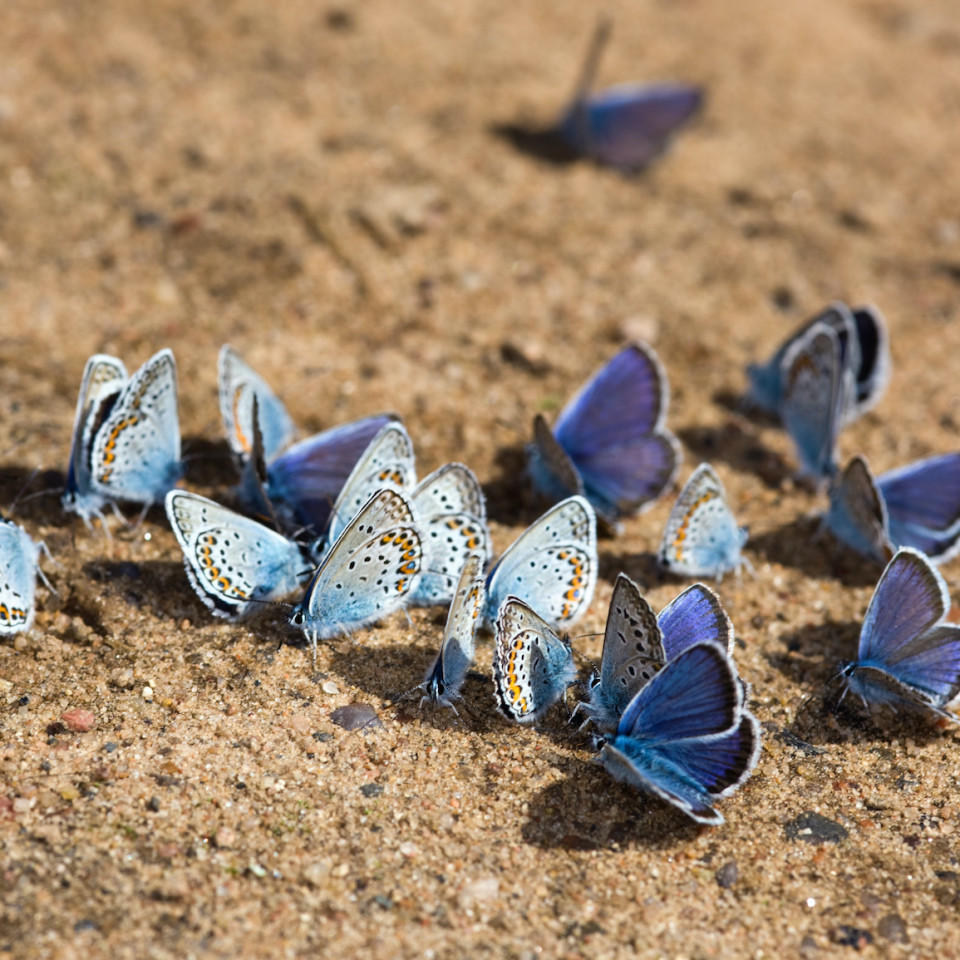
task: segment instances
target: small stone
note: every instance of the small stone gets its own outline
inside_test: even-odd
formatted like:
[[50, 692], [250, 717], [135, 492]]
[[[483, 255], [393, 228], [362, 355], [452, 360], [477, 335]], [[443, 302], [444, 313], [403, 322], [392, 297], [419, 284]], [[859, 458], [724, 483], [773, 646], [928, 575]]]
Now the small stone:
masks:
[[349, 874], [350, 868], [349, 863], [342, 863], [335, 866], [330, 872], [333, 877], [340, 878], [344, 878]]
[[384, 791], [384, 787], [382, 785], [375, 783], [368, 783], [361, 786], [360, 790], [363, 795], [368, 798], [373, 798], [382, 795]]
[[863, 949], [873, 942], [873, 936], [869, 931], [847, 925], [842, 925], [831, 931], [831, 938], [837, 945], [854, 947], [858, 951]]
[[65, 801], [71, 802], [79, 798], [81, 793], [73, 786], [63, 787], [59, 792], [59, 796]]
[[293, 730], [302, 735], [306, 735], [309, 731], [311, 724], [309, 718], [303, 714], [295, 714], [290, 717], [289, 724]]
[[877, 926], [877, 932], [879, 936], [892, 942], [904, 944], [909, 943], [909, 939], [905, 922], [900, 915], [893, 913], [885, 916], [880, 920]]
[[326, 731], [315, 731], [312, 735], [312, 737], [315, 741], [323, 743], [328, 742], [333, 739], [333, 735]]
[[62, 714], [61, 719], [68, 729], [79, 733], [87, 732], [95, 726], [96, 720], [95, 715], [90, 711], [80, 708], [72, 708]]
[[143, 688], [142, 693], [143, 700], [152, 701], [154, 694], [154, 692], [151, 686], [148, 685]]
[[410, 842], [404, 842], [399, 846], [399, 851], [404, 858], [409, 859], [413, 859], [418, 855], [419, 851], [417, 846]]
[[114, 752], [118, 749], [118, 745], [114, 742], [108, 742], [102, 747], [103, 751], [109, 754]]
[[829, 819], [813, 811], [805, 811], [784, 826], [784, 830], [788, 840], [802, 840], [811, 844], [820, 843], [838, 843], [848, 837], [848, 831], [839, 823]]
[[216, 833], [214, 839], [217, 847], [221, 849], [230, 849], [235, 845], [237, 838], [236, 832], [228, 827], [220, 827]]
[[339, 693], [339, 689], [336, 683], [331, 680], [327, 680], [322, 683], [321, 688], [323, 692], [332, 695]]
[[154, 796], [147, 802], [147, 808], [152, 812], [159, 812], [161, 808], [161, 802], [158, 797]]
[[372, 727], [381, 727], [382, 723], [373, 707], [369, 704], [356, 702], [336, 709], [330, 715], [332, 722], [349, 731]]
[[385, 911], [392, 909], [393, 905], [393, 900], [388, 896], [381, 894], [374, 896], [370, 901]]
[[12, 807], [14, 814], [23, 814], [28, 812], [34, 805], [36, 800], [24, 797], [18, 797], [13, 800]]
[[729, 889], [736, 885], [738, 881], [738, 867], [736, 861], [731, 860], [724, 864], [716, 871], [715, 877], [719, 886], [724, 889]]
[[466, 910], [470, 909], [478, 904], [491, 902], [497, 899], [499, 895], [500, 883], [496, 877], [491, 876], [478, 879], [468, 883], [462, 888], [458, 896], [458, 902], [461, 909]]

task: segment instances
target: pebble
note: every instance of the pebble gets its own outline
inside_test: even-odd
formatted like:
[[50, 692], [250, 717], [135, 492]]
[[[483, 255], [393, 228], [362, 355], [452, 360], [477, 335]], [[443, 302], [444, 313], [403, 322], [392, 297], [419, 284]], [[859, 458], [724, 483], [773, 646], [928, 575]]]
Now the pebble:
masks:
[[323, 692], [332, 695], [339, 693], [339, 689], [336, 683], [331, 680], [327, 680], [322, 683], [321, 688]]
[[87, 732], [95, 726], [96, 720], [95, 715], [90, 711], [80, 708], [73, 708], [66, 711], [61, 715], [61, 719], [68, 729], [79, 733]]
[[905, 944], [909, 942], [909, 938], [907, 932], [906, 923], [900, 915], [895, 913], [884, 916], [879, 922], [877, 926], [877, 932], [880, 937], [895, 943]]
[[347, 730], [355, 730], [370, 727], [381, 727], [382, 723], [373, 707], [369, 704], [363, 703], [352, 703], [336, 709], [330, 715], [331, 722]]
[[724, 864], [716, 871], [715, 877], [719, 886], [724, 889], [729, 889], [737, 884], [739, 877], [738, 866], [736, 861], [731, 860]]
[[458, 902], [461, 909], [468, 910], [481, 903], [488, 903], [496, 900], [499, 896], [500, 882], [496, 877], [491, 876], [478, 879], [468, 883], [463, 887], [458, 896]]
[[848, 837], [848, 831], [839, 823], [823, 816], [813, 811], [805, 811], [784, 826], [784, 831], [788, 840], [802, 840], [811, 844], [820, 843], [838, 843]]

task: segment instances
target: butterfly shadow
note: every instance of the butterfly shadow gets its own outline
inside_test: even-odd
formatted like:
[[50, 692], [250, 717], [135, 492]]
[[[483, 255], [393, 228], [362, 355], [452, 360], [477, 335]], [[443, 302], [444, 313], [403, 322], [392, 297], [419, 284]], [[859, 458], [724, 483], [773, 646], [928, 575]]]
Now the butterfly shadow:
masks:
[[182, 460], [185, 468], [184, 474], [191, 484], [204, 488], [221, 488], [235, 486], [239, 479], [235, 457], [224, 439], [211, 440], [201, 435], [184, 438]]
[[494, 478], [486, 483], [483, 488], [486, 500], [488, 515], [502, 524], [513, 526], [528, 526], [538, 518], [550, 504], [534, 493], [527, 472], [526, 444], [515, 444], [498, 448], [495, 457], [495, 464], [499, 472]]
[[139, 609], [149, 609], [158, 616], [179, 621], [186, 619], [194, 620], [207, 618], [210, 614], [190, 588], [181, 562], [162, 560], [133, 561], [129, 560], [110, 560], [99, 558], [85, 563], [82, 568], [84, 577], [99, 598], [119, 599], [127, 605]]
[[848, 586], [872, 586], [878, 581], [879, 570], [871, 561], [840, 545], [823, 531], [821, 519], [815, 517], [801, 517], [775, 528], [752, 535], [748, 542], [748, 548], [771, 563], [796, 569], [805, 574], [819, 579], [827, 575]]
[[671, 579], [679, 579], [670, 575], [660, 568], [656, 554], [652, 552], [632, 553], [619, 552], [611, 549], [598, 551], [599, 577], [613, 584], [621, 572], [625, 573], [645, 590], [661, 585]]
[[581, 159], [581, 155], [567, 144], [555, 127], [537, 127], [521, 124], [494, 124], [489, 129], [490, 133], [511, 145], [516, 151], [557, 167], [568, 166]]
[[65, 473], [52, 469], [41, 470], [14, 465], [8, 465], [0, 468], [0, 503], [3, 517], [18, 523], [26, 522], [61, 527], [69, 525], [70, 516], [63, 512], [60, 500], [65, 488]]
[[768, 427], [781, 427], [782, 423], [779, 417], [751, 402], [746, 392], [740, 393], [725, 389], [721, 389], [714, 393], [712, 399], [720, 407], [735, 415], [746, 419], [759, 426]]
[[542, 849], [564, 849], [572, 851], [589, 851], [631, 846], [657, 850], [669, 850], [687, 844], [696, 837], [700, 829], [699, 825], [666, 803], [613, 780], [599, 764], [578, 758], [558, 757], [553, 764], [564, 773], [563, 778], [535, 792], [527, 802], [527, 819], [520, 829], [525, 841]]
[[710, 462], [723, 461], [739, 472], [753, 473], [759, 477], [768, 488], [777, 489], [795, 472], [781, 456], [762, 445], [755, 436], [734, 420], [729, 420], [719, 427], [702, 426], [683, 428], [678, 431], [679, 437], [694, 456], [695, 460]]

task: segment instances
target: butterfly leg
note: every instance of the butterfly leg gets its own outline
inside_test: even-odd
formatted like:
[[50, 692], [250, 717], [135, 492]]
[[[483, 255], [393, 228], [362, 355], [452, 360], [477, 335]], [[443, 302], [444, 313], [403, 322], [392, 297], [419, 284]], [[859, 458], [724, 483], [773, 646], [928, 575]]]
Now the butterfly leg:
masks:
[[[49, 591], [58, 596], [59, 594], [55, 587], [51, 583], [38, 563], [37, 568], [38, 574]], [[50, 561], [60, 566], [60, 564], [55, 560], [44, 542], [40, 541], [37, 545], [38, 551], [43, 553]]]

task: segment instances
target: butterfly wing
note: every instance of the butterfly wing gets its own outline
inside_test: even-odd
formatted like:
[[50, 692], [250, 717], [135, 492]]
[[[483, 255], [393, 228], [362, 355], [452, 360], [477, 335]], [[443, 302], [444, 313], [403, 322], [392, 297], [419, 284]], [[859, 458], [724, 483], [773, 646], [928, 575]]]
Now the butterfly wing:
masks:
[[180, 430], [178, 414], [176, 365], [172, 352], [165, 348], [151, 357], [126, 383], [94, 438], [91, 453], [91, 483], [93, 489], [104, 497], [147, 504], [159, 502], [181, 475], [180, 448]]
[[294, 445], [266, 466], [266, 492], [270, 500], [284, 516], [286, 523], [308, 528], [318, 536], [327, 528], [334, 502], [363, 453], [381, 430], [397, 418], [389, 415], [379, 415], [347, 423], [307, 438]]
[[597, 161], [625, 171], [638, 170], [664, 152], [673, 133], [700, 110], [703, 99], [702, 91], [694, 86], [675, 84], [652, 86], [620, 85], [575, 102], [561, 121], [559, 131], [571, 148]]
[[724, 489], [718, 476], [709, 464], [703, 463], [698, 466], [681, 492], [667, 522], [659, 553], [659, 562], [663, 568], [676, 573], [694, 576], [707, 575], [721, 577], [724, 572], [736, 569], [743, 563], [740, 552], [744, 536], [727, 504]]
[[840, 340], [834, 330], [823, 324], [818, 324], [807, 335], [792, 346], [785, 356], [783, 364], [784, 393], [781, 411], [783, 422], [795, 445], [802, 472], [818, 480], [824, 479], [836, 472], [835, 448], [842, 417], [844, 372]]
[[107, 355], [97, 354], [90, 357], [86, 363], [76, 406], [64, 500], [65, 506], [73, 509], [76, 502], [90, 491], [90, 448], [94, 432], [95, 412], [110, 395], [118, 395], [129, 376], [124, 365], [119, 359]]
[[332, 545], [339, 537], [346, 525], [377, 491], [386, 487], [405, 490], [416, 484], [415, 459], [412, 442], [403, 424], [397, 420], [385, 424], [369, 443], [351, 471], [334, 504], [326, 534], [326, 542]]
[[561, 697], [576, 675], [571, 649], [533, 609], [517, 597], [508, 597], [500, 609], [496, 624], [496, 647], [494, 653], [495, 700], [500, 710], [509, 718], [522, 723], [532, 723], [545, 713]]
[[559, 625], [572, 623], [588, 608], [595, 588], [598, 564], [596, 549], [596, 521], [593, 509], [583, 497], [571, 497], [551, 508], [524, 532], [504, 553], [487, 578], [487, 602], [485, 622], [491, 625], [495, 622], [500, 605], [508, 596], [515, 596], [539, 610], [548, 622]]
[[223, 344], [218, 359], [218, 386], [220, 409], [228, 444], [239, 459], [244, 460], [251, 454], [253, 431], [253, 400], [256, 395], [258, 402], [258, 423], [262, 432], [264, 457], [267, 462], [272, 461], [295, 440], [296, 428], [285, 407], [264, 379], [249, 366], [229, 344]]
[[537, 414], [534, 419], [534, 442], [527, 447], [529, 473], [535, 489], [551, 500], [559, 500], [575, 495], [583, 495], [583, 485], [579, 474], [570, 457], [557, 440], [541, 414]]
[[286, 596], [298, 588], [312, 571], [313, 565], [305, 560], [297, 544], [257, 522], [208, 499], [185, 491], [171, 490], [165, 498], [166, 512], [183, 554], [186, 572], [195, 592], [215, 616], [239, 619], [256, 610], [258, 603]]
[[436, 605], [450, 602], [455, 593], [458, 575], [470, 554], [479, 554], [485, 561], [489, 554], [489, 536], [485, 519], [485, 503], [479, 483], [472, 471], [462, 464], [450, 463], [440, 468], [422, 481], [410, 496], [423, 538], [425, 558], [421, 580], [410, 602], [415, 605]]
[[949, 609], [950, 601], [946, 583], [936, 569], [922, 553], [909, 548], [901, 548], [882, 573], [864, 618], [859, 641], [858, 660], [860, 665], [885, 669], [900, 661], [916, 640], [939, 623]]
[[668, 404], [668, 384], [666, 375], [656, 355], [648, 346], [637, 343], [627, 346], [591, 377], [563, 410], [554, 428], [554, 436], [579, 473], [587, 498], [596, 502], [602, 512], [617, 515], [631, 514], [658, 497], [673, 479], [680, 459], [679, 447], [674, 437], [664, 427]]
[[615, 729], [626, 706], [640, 688], [649, 682], [665, 662], [661, 632], [656, 615], [633, 581], [621, 572], [615, 585], [606, 623], [599, 678], [592, 686], [588, 713], [602, 729]]
[[829, 491], [829, 508], [826, 515], [826, 524], [837, 538], [857, 552], [882, 564], [887, 563], [893, 554], [891, 538], [888, 534], [888, 516], [883, 497], [865, 459], [857, 455], [849, 463], [837, 480], [831, 483]]
[[472, 554], [467, 557], [460, 575], [447, 618], [439, 655], [426, 676], [423, 686], [428, 697], [440, 705], [449, 705], [451, 701], [458, 698], [467, 672], [474, 658], [476, 632], [482, 617], [485, 598], [483, 571], [484, 558], [477, 554]]
[[950, 453], [942, 456], [924, 459], [882, 475], [877, 482], [889, 519], [890, 540], [898, 546], [910, 546], [921, 550], [932, 560], [939, 563], [955, 555], [960, 546], [960, 453]]
[[871, 304], [853, 309], [852, 314], [854, 327], [859, 348], [859, 363], [856, 373], [856, 397], [855, 401], [856, 417], [873, 408], [885, 393], [891, 375], [891, 361], [888, 330], [885, 319], [878, 309]]
[[419, 581], [422, 563], [422, 543], [410, 503], [400, 491], [384, 488], [374, 495], [349, 523], [316, 570], [301, 601], [292, 614], [291, 622], [302, 627], [315, 649], [317, 639], [326, 639], [372, 623], [403, 607]]
[[732, 655], [734, 638], [733, 626], [717, 595], [703, 584], [697, 583], [685, 590], [659, 613], [658, 622], [662, 635], [666, 659], [672, 660], [689, 647], [699, 642], [710, 642], [718, 644], [728, 655]]
[[8, 636], [30, 628], [35, 615], [35, 587], [40, 548], [33, 541], [24, 529], [11, 521], [0, 518], [0, 636]]

